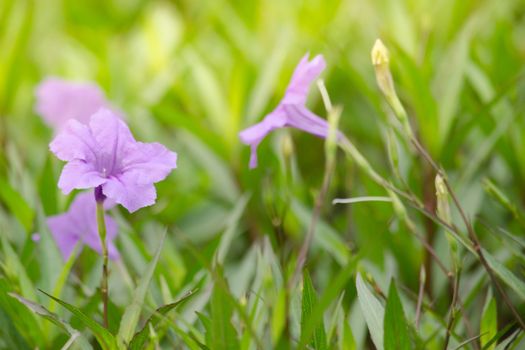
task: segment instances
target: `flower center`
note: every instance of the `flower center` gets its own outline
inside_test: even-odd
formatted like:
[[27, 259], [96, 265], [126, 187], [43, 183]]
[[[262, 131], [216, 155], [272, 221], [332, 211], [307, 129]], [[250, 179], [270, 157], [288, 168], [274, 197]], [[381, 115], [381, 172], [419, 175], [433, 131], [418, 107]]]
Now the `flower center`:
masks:
[[105, 178], [109, 177], [117, 172], [119, 168], [119, 164], [116, 164], [117, 162], [115, 158], [110, 154], [106, 153], [103, 153], [98, 155], [97, 160], [97, 169], [101, 175]]

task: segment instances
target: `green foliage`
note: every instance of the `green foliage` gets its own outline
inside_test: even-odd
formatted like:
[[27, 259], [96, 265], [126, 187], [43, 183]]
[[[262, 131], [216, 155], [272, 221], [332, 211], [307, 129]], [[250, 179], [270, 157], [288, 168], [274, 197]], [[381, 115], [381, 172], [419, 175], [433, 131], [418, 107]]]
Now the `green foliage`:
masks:
[[[301, 322], [301, 336], [305, 337], [304, 335], [308, 321], [312, 317], [312, 313], [317, 303], [317, 294], [314, 288], [310, 277], [308, 271], [305, 271], [303, 281], [302, 305]], [[325, 329], [324, 322], [321, 321], [316, 328], [313, 333], [311, 340], [307, 339], [305, 341], [310, 343], [314, 349], [327, 349], [327, 339]]]
[[232, 323], [232, 320], [234, 309], [228, 296], [229, 291], [224, 289], [226, 288], [220, 284], [216, 284], [211, 295], [210, 305], [211, 309], [210, 320], [210, 340], [209, 345], [212, 346], [227, 350], [235, 350], [239, 349], [239, 343], [237, 337], [237, 333]]
[[388, 294], [388, 297], [385, 309], [384, 320], [384, 349], [388, 350], [392, 349], [396, 349], [400, 350], [405, 349], [411, 349], [410, 340], [408, 329], [408, 325], [405, 317], [403, 307], [396, 288], [394, 281], [391, 281]]
[[159, 246], [153, 258], [147, 267], [144, 274], [137, 285], [130, 305], [126, 307], [125, 311], [122, 317], [117, 335], [117, 339], [120, 345], [124, 347], [130, 343], [136, 330], [140, 315], [142, 311], [145, 298], [161, 253], [164, 241], [164, 234], [160, 241]]
[[480, 341], [482, 347], [487, 350], [491, 350], [495, 348], [496, 344], [494, 343], [490, 345], [488, 344], [497, 334], [498, 327], [497, 322], [497, 311], [495, 299], [493, 298], [491, 294], [488, 294], [482, 314], [481, 322], [480, 327], [480, 332], [481, 336]]
[[362, 275], [358, 273], [356, 280], [356, 284], [358, 299], [362, 314], [365, 320], [373, 342], [378, 350], [384, 349], [384, 315], [385, 311], [384, 308], [376, 297], [372, 293], [366, 285], [361, 276]]
[[155, 328], [163, 319], [165, 315], [185, 301], [193, 295], [193, 292], [190, 291], [188, 294], [177, 301], [166, 305], [164, 305], [155, 310], [153, 314], [148, 318], [144, 325], [133, 337], [129, 345], [129, 350], [137, 350], [142, 349], [148, 340], [148, 338], [150, 331], [150, 327]]
[[[103, 350], [112, 350], [117, 349], [117, 343], [115, 338], [110, 332], [84, 313], [78, 308], [47, 293], [43, 291], [40, 291], [44, 294], [62, 306], [74, 315], [74, 316], [83, 326], [88, 328], [93, 334], [96, 339]], [[45, 315], [46, 319], [50, 319], [48, 315]], [[39, 312], [39, 316], [44, 313]]]

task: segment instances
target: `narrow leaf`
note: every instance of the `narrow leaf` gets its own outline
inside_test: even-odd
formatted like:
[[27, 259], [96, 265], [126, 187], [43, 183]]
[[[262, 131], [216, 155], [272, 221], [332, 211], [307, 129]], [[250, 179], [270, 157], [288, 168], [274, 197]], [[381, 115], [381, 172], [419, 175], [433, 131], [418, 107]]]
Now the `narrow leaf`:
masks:
[[162, 237], [155, 255], [151, 262], [150, 262], [135, 291], [132, 302], [126, 309], [122, 318], [117, 336], [118, 343], [121, 345], [129, 344], [135, 332], [146, 295], [147, 291], [160, 256], [162, 249], [165, 236], [165, 232]]
[[496, 345], [494, 342], [492, 345], [487, 345], [496, 335], [498, 330], [497, 327], [497, 311], [496, 302], [494, 298], [489, 294], [483, 309], [481, 321], [480, 326], [480, 332], [481, 336], [480, 341], [482, 348], [487, 350], [491, 350], [495, 349]]
[[235, 350], [239, 349], [239, 345], [236, 332], [231, 322], [233, 314], [233, 308], [231, 302], [228, 298], [229, 291], [224, 287], [216, 283], [213, 290], [211, 298], [211, 326], [210, 330], [211, 336], [211, 344], [207, 345], [213, 345], [213, 348], [228, 350]]
[[129, 346], [129, 350], [138, 350], [143, 349], [145, 344], [148, 339], [149, 331], [149, 327], [155, 327], [164, 317], [167, 313], [175, 308], [195, 294], [194, 291], [191, 291], [176, 302], [164, 305], [158, 308], [149, 318], [146, 322], [141, 330], [135, 334]]
[[[303, 280], [302, 313], [301, 318], [301, 336], [303, 342], [310, 339], [304, 339], [305, 336], [307, 323], [312, 316], [313, 311], [318, 301], [316, 292], [314, 288], [310, 277], [308, 271], [305, 270]], [[323, 320], [320, 321], [314, 331], [310, 343], [314, 349], [320, 350], [327, 349], [327, 339]], [[318, 316], [322, 319], [322, 313]]]
[[5, 179], [0, 177], [0, 199], [13, 214], [23, 226], [29, 233], [33, 225], [34, 212], [24, 199]]
[[56, 314], [51, 312], [43, 306], [21, 296], [15, 293], [9, 293], [10, 296], [16, 299], [32, 311], [37, 314], [48, 320], [56, 325], [61, 329], [70, 335], [75, 334], [73, 333], [78, 332], [68, 324], [60, 319]]
[[112, 350], [117, 349], [117, 345], [114, 336], [106, 329], [91, 318], [86, 315], [79, 309], [74, 306], [51, 295], [41, 290], [38, 290], [61, 305], [73, 314], [75, 318], [79, 321], [91, 331], [97, 340], [99, 344], [103, 350]]
[[356, 285], [359, 303], [371, 336], [373, 342], [378, 350], [383, 350], [383, 341], [384, 333], [383, 329], [384, 309], [382, 305], [370, 291], [365, 284], [360, 274], [358, 272], [356, 280]]
[[492, 255], [490, 253], [483, 249], [483, 254], [485, 258], [490, 266], [496, 273], [501, 279], [504, 282], [511, 288], [519, 295], [521, 299], [525, 300], [525, 283], [521, 280], [505, 266], [500, 262]]
[[385, 350], [396, 350], [411, 349], [407, 322], [404, 313], [403, 307], [393, 280], [391, 280], [385, 312], [384, 323], [384, 346]]
[[285, 289], [281, 289], [277, 294], [275, 305], [274, 304], [272, 309], [271, 328], [271, 332], [272, 344], [275, 346], [278, 342], [284, 329], [285, 324], [286, 320], [286, 293]]
[[2, 277], [0, 279], [0, 323], [3, 322], [8, 324], [11, 329], [3, 328], [0, 332], [0, 339], [5, 336], [1, 333], [10, 331], [9, 336], [13, 342], [18, 342], [19, 338], [23, 338], [25, 343], [27, 341], [32, 348], [44, 346], [45, 334], [42, 329], [40, 321], [34, 313], [29, 310], [24, 306], [17, 302], [13, 302], [12, 297], [9, 296], [9, 293], [16, 289], [9, 281]]

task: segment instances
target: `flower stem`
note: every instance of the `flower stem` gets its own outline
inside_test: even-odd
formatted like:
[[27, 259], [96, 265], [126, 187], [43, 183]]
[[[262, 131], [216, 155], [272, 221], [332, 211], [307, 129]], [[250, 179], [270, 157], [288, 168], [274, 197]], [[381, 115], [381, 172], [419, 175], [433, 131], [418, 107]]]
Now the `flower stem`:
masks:
[[101, 292], [103, 304], [103, 318], [104, 326], [108, 328], [108, 269], [108, 253], [106, 235], [106, 230], [104, 210], [102, 201], [97, 201], [97, 222], [99, 235], [101, 242], [103, 258], [103, 272], [101, 282]]

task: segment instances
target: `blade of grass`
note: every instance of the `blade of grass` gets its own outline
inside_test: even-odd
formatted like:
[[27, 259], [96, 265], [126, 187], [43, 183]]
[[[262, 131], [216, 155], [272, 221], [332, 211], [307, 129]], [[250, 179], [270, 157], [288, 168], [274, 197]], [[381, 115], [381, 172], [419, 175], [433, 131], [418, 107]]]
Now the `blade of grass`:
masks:
[[153, 258], [149, 264], [137, 286], [136, 290], [135, 290], [131, 304], [127, 307], [122, 317], [118, 333], [117, 334], [117, 340], [120, 346], [127, 346], [133, 337], [137, 326], [147, 292], [160, 256], [162, 250], [166, 232], [164, 232], [160, 241], [156, 252]]

